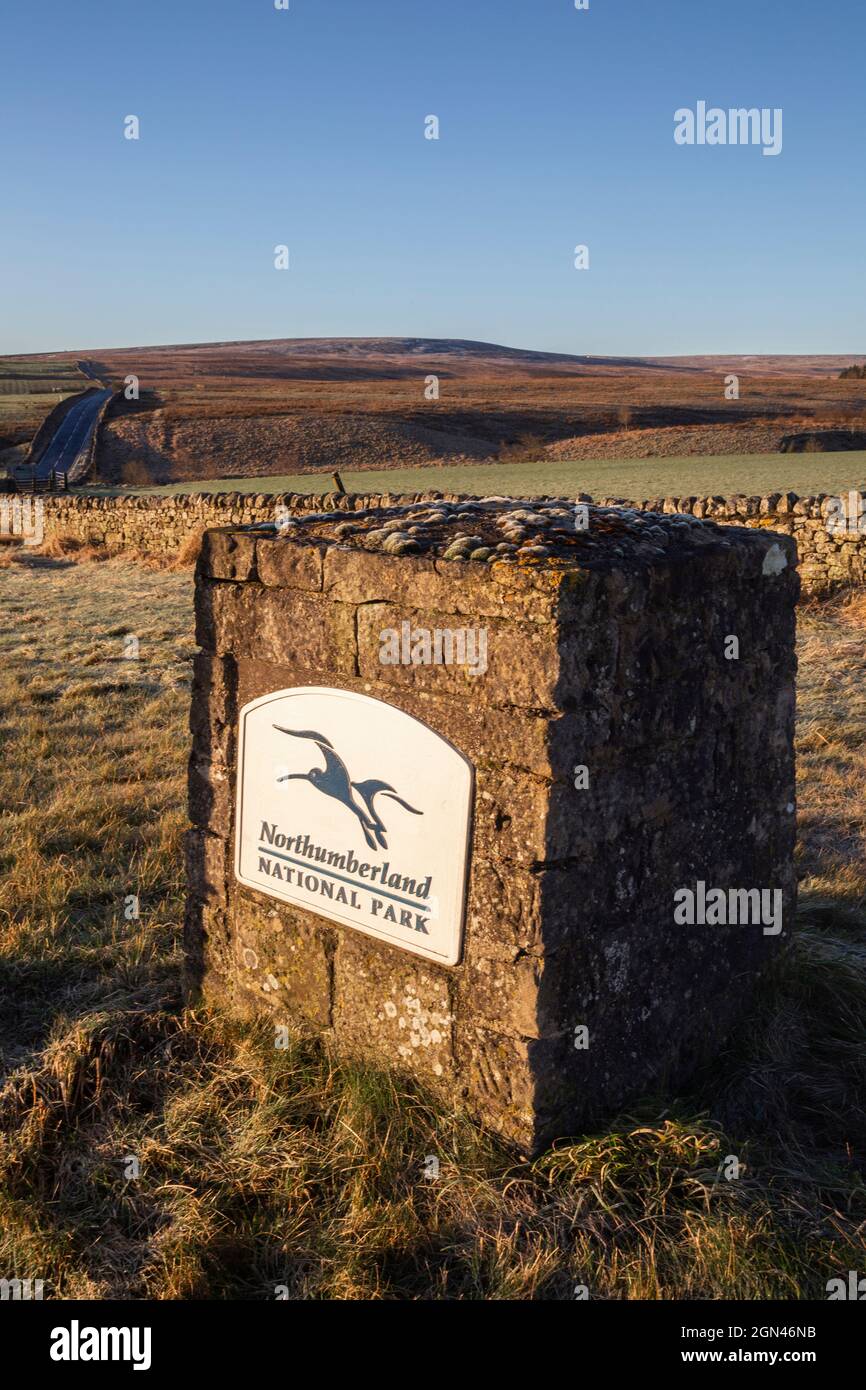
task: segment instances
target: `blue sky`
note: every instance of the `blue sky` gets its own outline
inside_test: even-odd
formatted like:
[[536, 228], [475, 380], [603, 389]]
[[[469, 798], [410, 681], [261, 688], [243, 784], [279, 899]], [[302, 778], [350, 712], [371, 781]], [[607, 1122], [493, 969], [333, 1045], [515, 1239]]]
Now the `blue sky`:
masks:
[[[564, 0], [296, 0], [283, 12], [270, 0], [39, 1], [5, 10], [1, 91], [3, 212], [0, 218], [0, 351], [15, 352], [247, 338], [391, 335], [475, 338], [540, 349], [624, 355], [706, 352], [866, 352], [864, 301], [866, 92], [866, 6], [859, 0], [592, 0], [586, 13]], [[783, 108], [784, 144], [776, 159], [753, 147], [679, 147], [673, 140], [675, 110], [709, 105]], [[590, 247], [590, 270], [573, 269], [575, 244]], [[290, 270], [274, 270], [274, 246], [290, 246]], [[140, 117], [141, 139], [123, 139], [124, 117]], [[423, 138], [427, 115], [440, 118], [440, 140]]]

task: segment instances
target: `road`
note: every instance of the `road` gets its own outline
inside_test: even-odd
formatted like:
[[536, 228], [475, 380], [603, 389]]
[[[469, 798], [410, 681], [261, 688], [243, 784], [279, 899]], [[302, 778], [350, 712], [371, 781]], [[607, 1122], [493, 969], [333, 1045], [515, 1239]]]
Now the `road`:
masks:
[[78, 401], [68, 410], [35, 467], [35, 479], [47, 479], [53, 469], [59, 474], [65, 474], [72, 465], [79, 453], [86, 445], [95, 426], [99, 410], [112, 394], [111, 390], [103, 390], [89, 395]]
[[95, 363], [88, 360], [81, 360], [76, 362], [77, 369], [86, 377], [96, 382], [101, 386], [105, 387], [108, 383], [106, 379], [101, 375]]

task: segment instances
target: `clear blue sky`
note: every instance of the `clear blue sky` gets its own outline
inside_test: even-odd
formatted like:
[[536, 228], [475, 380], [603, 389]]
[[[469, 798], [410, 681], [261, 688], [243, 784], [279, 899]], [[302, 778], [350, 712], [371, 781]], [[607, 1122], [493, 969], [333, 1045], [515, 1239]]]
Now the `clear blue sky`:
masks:
[[[592, 0], [586, 13], [569, 0], [291, 0], [288, 12], [276, 12], [272, 0], [32, 0], [5, 7], [0, 68], [3, 209], [0, 218], [0, 351], [17, 352], [243, 338], [392, 335], [459, 337], [576, 353], [866, 352], [864, 261], [866, 254], [866, 4], [857, 0]], [[783, 108], [784, 146], [777, 159], [751, 147], [678, 147], [673, 141], [674, 111], [704, 99], [711, 105]], [[590, 270], [573, 269], [575, 244], [590, 245]], [[291, 269], [273, 269], [273, 247], [290, 246]], [[123, 139], [123, 119], [140, 116], [140, 141]], [[440, 118], [440, 141], [424, 140], [424, 117]]]

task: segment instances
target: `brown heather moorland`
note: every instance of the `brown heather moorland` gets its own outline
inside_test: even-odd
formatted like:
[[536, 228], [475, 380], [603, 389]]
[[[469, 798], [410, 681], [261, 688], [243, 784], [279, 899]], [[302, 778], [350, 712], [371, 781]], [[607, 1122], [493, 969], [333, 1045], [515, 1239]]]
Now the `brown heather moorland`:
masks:
[[[140, 400], [116, 402], [102, 432], [97, 470], [103, 482], [139, 485], [221, 477], [249, 477], [304, 472], [552, 459], [735, 454], [866, 447], [866, 380], [839, 376], [857, 357], [698, 357], [671, 359], [614, 359], [527, 352], [484, 343], [420, 339], [318, 339], [117, 349], [88, 353], [89, 367], [119, 387], [130, 374], [140, 380]], [[68, 371], [77, 355], [60, 353], [36, 359], [10, 359], [23, 374], [37, 360], [44, 370]], [[740, 399], [725, 400], [725, 377], [732, 372], [739, 377]], [[426, 381], [438, 377], [439, 399], [425, 398]]]

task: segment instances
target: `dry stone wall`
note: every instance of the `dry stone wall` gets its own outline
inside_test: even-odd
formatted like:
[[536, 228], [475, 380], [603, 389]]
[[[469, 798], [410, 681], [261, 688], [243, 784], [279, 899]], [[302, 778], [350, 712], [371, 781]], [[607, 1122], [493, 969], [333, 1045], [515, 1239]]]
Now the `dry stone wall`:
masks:
[[[47, 537], [66, 534], [94, 543], [142, 550], [156, 554], [175, 554], [189, 537], [211, 527], [272, 521], [278, 505], [300, 514], [323, 507], [351, 511], [382, 503], [415, 500], [456, 500], [455, 495], [427, 492], [402, 496], [388, 494], [366, 495], [255, 494], [237, 493], [109, 498], [89, 497], [61, 497], [45, 499], [44, 528]], [[866, 518], [849, 517], [844, 525], [833, 527], [827, 523], [839, 514], [839, 499], [822, 496], [802, 498], [790, 493], [764, 497], [658, 498], [635, 503], [603, 498], [601, 506], [617, 502], [643, 510], [710, 518], [723, 524], [773, 530], [790, 536], [797, 542], [803, 591], [817, 596], [847, 585], [866, 583]]]

